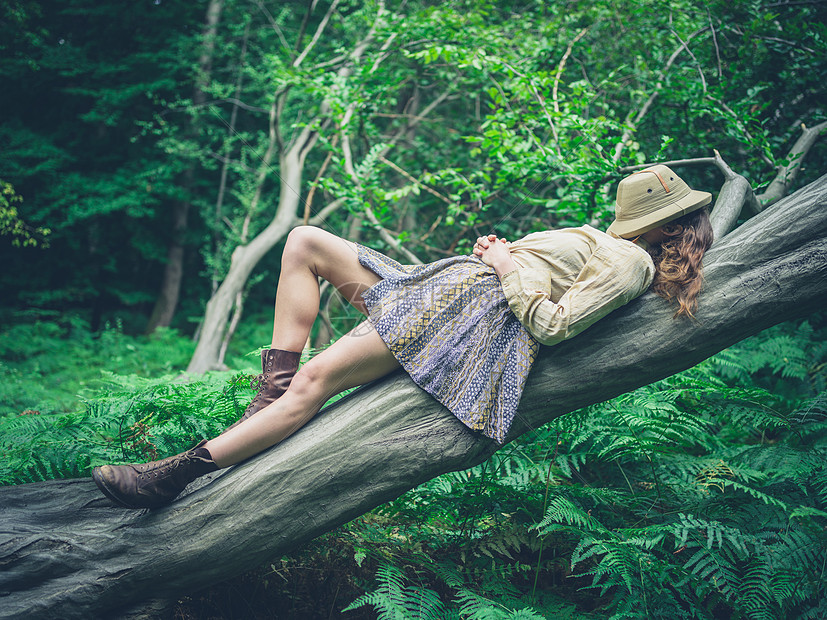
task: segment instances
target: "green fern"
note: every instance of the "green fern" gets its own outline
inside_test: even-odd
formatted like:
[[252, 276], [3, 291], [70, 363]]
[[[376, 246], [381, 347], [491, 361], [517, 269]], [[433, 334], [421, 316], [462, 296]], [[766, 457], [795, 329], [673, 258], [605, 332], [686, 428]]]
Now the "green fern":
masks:
[[[681, 374], [604, 403], [568, 414], [506, 446], [481, 465], [435, 478], [340, 529], [328, 539], [328, 549], [341, 549], [353, 566], [365, 571], [379, 561], [376, 589], [356, 599], [350, 608], [371, 606], [378, 617], [503, 618], [588, 617], [570, 601], [586, 602], [600, 618], [827, 618], [827, 410], [825, 329], [817, 316], [810, 323], [779, 326]], [[108, 375], [106, 387], [75, 413], [7, 417], [0, 422], [0, 484], [86, 474], [92, 465], [172, 453], [216, 432], [237, 417], [249, 393], [242, 377], [216, 376], [189, 383], [169, 377], [154, 380]], [[554, 596], [559, 592], [569, 598], [567, 605]]]
[[342, 611], [349, 611], [367, 605], [373, 606], [379, 620], [409, 620], [413, 619], [432, 620], [442, 620], [445, 615], [445, 608], [437, 593], [427, 588], [405, 586], [405, 575], [397, 568], [388, 564], [384, 564], [377, 571], [376, 577], [378, 584], [377, 589], [361, 596]]
[[109, 389], [94, 399], [86, 400], [84, 411], [77, 413], [24, 415], [0, 419], [0, 450], [5, 457], [0, 464], [0, 484], [6, 485], [50, 479], [86, 476], [92, 467], [103, 463], [144, 461], [176, 453], [189, 447], [200, 438], [213, 436], [241, 414], [241, 403], [246, 396], [243, 376], [215, 375], [199, 381], [182, 382], [170, 377], [148, 380], [133, 376], [125, 377], [107, 374]]

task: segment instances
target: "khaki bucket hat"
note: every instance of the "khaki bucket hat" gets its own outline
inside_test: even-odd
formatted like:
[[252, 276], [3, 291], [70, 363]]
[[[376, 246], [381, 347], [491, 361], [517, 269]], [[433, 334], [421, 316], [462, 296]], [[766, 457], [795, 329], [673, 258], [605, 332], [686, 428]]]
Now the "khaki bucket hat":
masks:
[[708, 192], [693, 190], [681, 178], [665, 165], [657, 165], [636, 172], [620, 181], [617, 191], [616, 206], [616, 220], [608, 227], [608, 232], [621, 237], [631, 237], [642, 234], [686, 214], [701, 208], [711, 203], [712, 195]]

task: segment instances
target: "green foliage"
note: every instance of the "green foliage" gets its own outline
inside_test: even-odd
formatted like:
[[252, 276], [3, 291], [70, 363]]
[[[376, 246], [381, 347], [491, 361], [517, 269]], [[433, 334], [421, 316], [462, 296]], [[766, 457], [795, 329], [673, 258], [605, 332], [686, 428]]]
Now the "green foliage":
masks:
[[342, 610], [347, 611], [366, 605], [371, 605], [376, 609], [379, 620], [406, 620], [410, 618], [417, 618], [439, 620], [444, 618], [445, 611], [444, 606], [436, 593], [431, 590], [416, 587], [404, 586], [404, 573], [390, 565], [383, 565], [377, 572], [377, 579], [380, 585], [374, 592], [364, 595]]
[[54, 478], [88, 476], [93, 466], [115, 462], [144, 462], [185, 450], [202, 438], [214, 436], [240, 416], [249, 397], [248, 378], [245, 374], [228, 378], [226, 373], [217, 373], [197, 381], [167, 376], [151, 379], [142, 379], [134, 375], [120, 376], [108, 373], [106, 389], [100, 389], [97, 398], [87, 400], [82, 412], [43, 414], [33, 411], [0, 419], [0, 452], [4, 456], [0, 465], [0, 485], [16, 484]]
[[[135, 462], [173, 454], [187, 448], [200, 438], [213, 436], [239, 417], [253, 392], [249, 385], [251, 375], [258, 372], [258, 356], [232, 356], [238, 372], [212, 373], [204, 377], [189, 377], [183, 374], [195, 343], [171, 329], [159, 329], [148, 336], [133, 337], [124, 333], [120, 319], [96, 333], [90, 331], [88, 323], [79, 316], [38, 313], [7, 317], [8, 324], [0, 334], [0, 454], [0, 485], [88, 475], [92, 466], [109, 462]], [[262, 339], [255, 323], [244, 330], [239, 340], [247, 344]]]
[[26, 246], [49, 246], [45, 239], [51, 231], [44, 227], [33, 228], [24, 223], [19, 217], [17, 205], [23, 201], [22, 197], [16, 194], [12, 185], [0, 179], [0, 236], [11, 237], [11, 242], [15, 247]]
[[[157, 329], [151, 336], [133, 337], [124, 334], [119, 322], [94, 335], [82, 318], [72, 315], [60, 318], [42, 316], [36, 321], [19, 321], [0, 334], [0, 471], [0, 484], [16, 484], [56, 478], [87, 476], [93, 466], [114, 462], [140, 462], [174, 454], [188, 448], [202, 438], [213, 437], [239, 418], [254, 392], [250, 386], [252, 375], [258, 373], [258, 352], [233, 360], [242, 372], [214, 372], [200, 378], [182, 374], [194, 344], [171, 329]], [[258, 330], [251, 328], [251, 333], [242, 333], [242, 340], [249, 340]]]
[[161, 329], [149, 336], [133, 337], [125, 334], [120, 319], [106, 326], [98, 333], [91, 332], [88, 323], [77, 315], [61, 315], [54, 313], [39, 313], [34, 316], [28, 315], [8, 317], [0, 338], [0, 416], [18, 414], [27, 410], [44, 413], [77, 411], [79, 397], [95, 397], [102, 386], [102, 371], [126, 375], [131, 373], [145, 377], [167, 375], [185, 367], [195, 345], [172, 329]]
[[[0, 244], [3, 280], [4, 331], [0, 336], [0, 400], [5, 483], [85, 473], [94, 462], [176, 451], [229, 417], [238, 382], [223, 377], [200, 384], [137, 380], [174, 374], [185, 365], [193, 345], [172, 329], [137, 338], [156, 292], [174, 233], [169, 214], [189, 204], [188, 222], [178, 236], [186, 251], [179, 329], [192, 329], [213, 286], [226, 272], [233, 249], [266, 226], [283, 191], [306, 195], [310, 182], [318, 189], [311, 213], [339, 198], [347, 207], [327, 216], [324, 227], [384, 249], [375, 225], [364, 223], [365, 209], [425, 261], [469, 250], [471, 239], [489, 230], [514, 238], [541, 228], [606, 222], [611, 212], [611, 182], [625, 165], [711, 154], [714, 147], [757, 187], [772, 177], [801, 128], [824, 120], [823, 89], [827, 34], [826, 3], [604, 1], [584, 3], [494, 1], [339, 3], [322, 38], [313, 37], [330, 3], [224, 3], [213, 42], [203, 35], [203, 3], [111, 3], [87, 0], [10, 2], [0, 7], [0, 76], [12, 86], [1, 93], [0, 164], [5, 182], [0, 189], [0, 232], [23, 244], [50, 228], [48, 252]], [[386, 565], [373, 606], [436, 611], [435, 591], [449, 615], [539, 614], [568, 617], [551, 590], [602, 616], [819, 617], [823, 566], [827, 479], [824, 457], [825, 338], [820, 320], [776, 327], [687, 373], [565, 418], [507, 447], [482, 466], [433, 480], [336, 533], [364, 567]], [[271, 131], [284, 145], [310, 122], [319, 135], [305, 153], [302, 186], [285, 187], [278, 157], [265, 165]], [[271, 307], [278, 256], [266, 258], [248, 289], [247, 308]], [[329, 329], [316, 340], [326, 342], [353, 317], [326, 299]], [[798, 184], [824, 172], [824, 140], [811, 151]], [[721, 183], [716, 170], [681, 170], [693, 186], [713, 190]], [[264, 340], [248, 320], [235, 347], [245, 353]], [[36, 307], [38, 321], [20, 321]], [[352, 154], [354, 175], [343, 163]]]
[[[0, 8], [0, 72], [6, 83], [22, 85], [0, 93], [5, 115], [0, 128], [0, 169], [24, 200], [17, 219], [52, 231], [50, 252], [26, 253], [0, 246], [0, 261], [23, 263], [4, 275], [4, 306], [90, 309], [107, 319], [126, 308], [148, 315], [173, 239], [185, 248], [182, 308], [175, 324], [183, 330], [227, 271], [232, 251], [267, 226], [283, 193], [307, 195], [311, 182], [317, 190], [309, 215], [339, 199], [347, 207], [326, 215], [325, 228], [384, 248], [374, 224], [364, 223], [364, 209], [371, 208], [381, 224], [424, 261], [469, 249], [471, 239], [489, 230], [514, 238], [541, 228], [607, 222], [612, 208], [611, 185], [626, 164], [709, 155], [714, 147], [756, 186], [770, 179], [804, 123], [811, 125], [826, 118], [821, 97], [827, 36], [824, 3], [762, 5], [754, 2], [608, 2], [370, 2], [337, 4], [322, 37], [313, 36], [329, 5], [263, 2], [257, 11], [236, 0], [223, 1], [214, 35], [204, 36], [205, 6], [195, 3], [120, 4], [82, 0], [11, 2]], [[309, 124], [319, 135], [305, 152], [300, 187], [286, 187], [278, 153], [267, 163], [267, 151], [284, 146]], [[721, 182], [716, 170], [695, 168], [682, 171], [693, 186], [714, 190]], [[823, 140], [811, 151], [799, 182], [808, 182], [825, 167]], [[249, 303], [271, 301], [272, 288], [251, 286]], [[257, 268], [272, 283], [279, 266], [273, 256]], [[187, 204], [186, 223], [170, 221]], [[343, 163], [352, 154], [353, 176]]]
[[185, 46], [181, 43], [200, 9], [174, 3], [140, 4], [125, 7], [78, 0], [62, 0], [50, 4], [37, 1], [4, 3], [0, 23], [2, 61], [0, 71], [5, 83], [19, 85], [0, 94], [4, 116], [0, 128], [0, 164], [4, 176], [26, 200], [19, 205], [20, 217], [33, 228], [51, 229], [49, 251], [36, 253], [0, 247], [3, 263], [17, 266], [4, 274], [4, 306], [20, 309], [34, 306], [47, 309], [133, 307], [155, 299], [159, 267], [166, 254], [171, 200], [166, 195], [182, 193], [171, 186], [175, 162], [165, 162], [165, 176], [152, 179], [160, 156], [151, 141], [137, 141], [135, 122], [152, 113], [154, 96], [170, 98], [171, 93], [187, 87]]
[[[824, 391], [824, 320], [818, 315], [809, 321], [783, 325], [766, 331], [684, 373], [609, 401], [565, 416], [504, 448], [481, 466], [434, 479], [348, 526], [363, 554], [396, 567], [394, 583], [403, 584], [402, 575], [415, 574], [420, 585], [427, 574], [430, 585], [456, 617], [568, 617], [546, 597], [549, 590], [577, 603], [576, 615], [592, 612], [611, 618], [756, 618], [819, 617], [827, 594], [823, 572], [827, 562], [827, 395]], [[377, 574], [379, 589], [353, 603], [379, 606], [389, 602], [377, 594], [389, 586], [387, 567]], [[418, 600], [414, 591], [397, 589], [399, 609]], [[781, 350], [793, 369], [776, 362]]]
[[[375, 570], [376, 585], [354, 576], [348, 591], [361, 588], [368, 594], [353, 596], [352, 610], [371, 608], [382, 617], [501, 618], [676, 617], [817, 618], [826, 595], [822, 571], [827, 564], [827, 395], [824, 391], [824, 319], [818, 314], [809, 320], [772, 328], [679, 375], [587, 409], [573, 412], [505, 447], [486, 462], [471, 469], [442, 475], [316, 541], [303, 551], [304, 562], [325, 566], [335, 548], [339, 570], [364, 576]], [[186, 341], [166, 330], [142, 342], [111, 328], [93, 339], [78, 318], [63, 323], [18, 324], [0, 338], [6, 372], [43, 355], [38, 365], [51, 358], [55, 342], [63, 342], [66, 352], [96, 373], [95, 385], [87, 384], [82, 406], [61, 413], [56, 406], [8, 414], [0, 420], [0, 484], [14, 484], [58, 477], [85, 476], [96, 463], [141, 461], [174, 453], [218, 432], [237, 417], [249, 398], [248, 375], [214, 374], [196, 381], [172, 374], [153, 378], [102, 372], [93, 365], [97, 357], [120, 360], [111, 367], [127, 368], [130, 358], [149, 374], [162, 375], [158, 360]], [[794, 367], [792, 371], [776, 363], [780, 351]]]
[[[768, 390], [792, 404], [803, 394], [823, 392], [826, 388], [823, 360], [827, 359], [827, 343], [816, 326], [807, 321], [779, 324], [767, 330], [757, 337], [746, 340], [736, 348], [721, 352], [713, 361], [715, 373], [727, 380], [745, 386], [756, 384]], [[816, 364], [812, 360], [822, 360]]]
[[540, 610], [530, 607], [525, 600], [521, 600], [518, 592], [506, 582], [497, 585], [494, 581], [487, 584], [490, 596], [484, 596], [468, 585], [463, 576], [451, 565], [446, 563], [437, 565], [420, 558], [429, 570], [421, 575], [419, 580], [436, 578], [453, 593], [450, 610], [442, 601], [438, 592], [423, 586], [406, 586], [406, 573], [392, 564], [382, 563], [376, 572], [377, 588], [359, 598], [341, 611], [347, 611], [370, 605], [376, 610], [379, 618], [393, 619], [426, 618], [480, 620], [538, 620], [549, 617], [562, 619], [580, 617], [572, 605], [562, 600], [553, 598], [534, 605]]

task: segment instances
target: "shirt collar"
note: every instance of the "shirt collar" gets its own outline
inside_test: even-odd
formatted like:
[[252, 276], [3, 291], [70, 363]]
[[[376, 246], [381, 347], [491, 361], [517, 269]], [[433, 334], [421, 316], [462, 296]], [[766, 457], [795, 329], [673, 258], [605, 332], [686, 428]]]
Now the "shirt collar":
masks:
[[640, 247], [648, 252], [651, 248], [651, 244], [644, 239], [641, 236], [634, 240], [633, 239], [633, 243], [634, 243]]
[[608, 234], [614, 238], [631, 242], [648, 252], [651, 248], [651, 244], [641, 237], [642, 235], [632, 239], [628, 239], [621, 237], [612, 231], [607, 231]]

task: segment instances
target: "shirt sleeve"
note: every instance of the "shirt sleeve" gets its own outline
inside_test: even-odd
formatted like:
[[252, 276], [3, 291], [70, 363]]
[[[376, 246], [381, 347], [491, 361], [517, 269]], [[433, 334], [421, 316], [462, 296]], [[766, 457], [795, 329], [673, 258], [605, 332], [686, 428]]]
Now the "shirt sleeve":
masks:
[[532, 335], [542, 344], [553, 345], [576, 335], [613, 310], [627, 303], [644, 292], [652, 282], [654, 269], [651, 259], [637, 248], [608, 248], [599, 245], [578, 275], [571, 287], [555, 302], [550, 299], [552, 271], [544, 269], [516, 269], [503, 275], [501, 281], [506, 298], [512, 311]]

